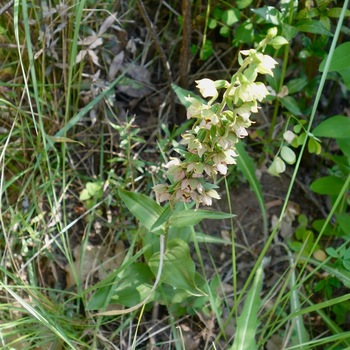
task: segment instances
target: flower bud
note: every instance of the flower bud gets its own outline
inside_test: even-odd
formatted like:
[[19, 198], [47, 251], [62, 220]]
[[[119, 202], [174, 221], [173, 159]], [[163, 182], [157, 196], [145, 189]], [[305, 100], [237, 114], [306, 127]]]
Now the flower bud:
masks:
[[267, 40], [272, 40], [277, 35], [278, 31], [277, 27], [272, 27], [274, 28], [270, 28], [268, 31], [267, 36]]

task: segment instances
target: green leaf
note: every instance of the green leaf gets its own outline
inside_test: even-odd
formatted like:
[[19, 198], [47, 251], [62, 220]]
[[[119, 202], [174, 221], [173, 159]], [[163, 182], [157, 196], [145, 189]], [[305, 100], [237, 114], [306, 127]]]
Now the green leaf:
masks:
[[91, 197], [99, 197], [103, 194], [102, 189], [103, 185], [102, 182], [89, 182], [86, 184], [86, 188]]
[[350, 136], [350, 118], [345, 116], [340, 115], [336, 115], [323, 121], [313, 130], [313, 134], [318, 137], [322, 137], [337, 138], [337, 139], [344, 138], [348, 139]]
[[260, 293], [262, 288], [263, 274], [263, 266], [265, 262], [263, 261], [257, 270], [253, 283], [247, 295], [242, 312], [237, 321], [237, 326], [236, 335], [231, 350], [253, 350], [258, 349], [255, 338], [259, 324], [258, 319], [258, 314], [261, 301], [260, 297]]
[[182, 105], [184, 105], [187, 109], [190, 105], [191, 107], [191, 103], [186, 100], [186, 97], [192, 97], [196, 99], [202, 103], [207, 104], [207, 102], [199, 97], [199, 96], [188, 90], [184, 89], [177, 85], [173, 83], [171, 85], [173, 90], [179, 99]]
[[310, 185], [310, 189], [314, 192], [319, 194], [328, 195], [336, 195], [340, 193], [342, 188], [344, 184], [344, 180], [343, 179], [336, 176], [330, 175], [332, 176], [327, 176], [320, 178], [316, 180]]
[[157, 204], [154, 200], [142, 194], [134, 192], [127, 191], [122, 189], [118, 189], [118, 194], [132, 214], [140, 221], [143, 226], [150, 230], [154, 224], [158, 219], [163, 212], [162, 207]]
[[[339, 72], [340, 70], [347, 69], [349, 68], [350, 50], [350, 42], [348, 41], [338, 46], [334, 51], [332, 59], [330, 64], [329, 71], [330, 72], [335, 71]], [[319, 69], [323, 73], [327, 57], [323, 59], [319, 68]]]
[[298, 22], [295, 26], [297, 30], [303, 32], [316, 34], [329, 36], [333, 36], [333, 34], [324, 27], [320, 21], [316, 20], [303, 20]]
[[317, 154], [317, 155], [321, 153], [322, 149], [320, 143], [313, 138], [309, 138], [308, 143], [308, 149], [309, 153], [313, 153]]
[[346, 213], [342, 213], [340, 214], [336, 214], [336, 221], [339, 225], [344, 234], [343, 236], [349, 238], [350, 238], [350, 229], [349, 231], [350, 225], [350, 214]]
[[343, 139], [337, 139], [337, 141], [336, 141], [339, 147], [345, 156], [349, 157], [350, 159], [350, 138], [346, 139], [345, 138]]
[[253, 1], [254, 0], [237, 0], [236, 2], [238, 9], [243, 9], [249, 6]]
[[286, 38], [286, 40], [290, 41], [298, 34], [298, 30], [296, 27], [292, 26], [287, 23], [283, 23], [282, 26], [282, 36]]
[[[334, 51], [331, 63], [329, 67], [329, 72], [336, 72], [340, 74], [347, 88], [350, 89], [350, 68], [349, 64], [350, 54], [350, 41], [342, 44], [337, 47]], [[320, 68], [320, 72], [323, 72], [324, 68], [326, 64], [327, 57], [325, 57], [321, 63]]]
[[240, 12], [239, 10], [235, 8], [233, 8], [226, 10], [222, 15], [222, 20], [227, 26], [231, 26], [239, 21], [240, 17]]
[[281, 151], [280, 153], [283, 160], [287, 163], [292, 165], [293, 164], [294, 164], [296, 160], [296, 156], [293, 150], [286, 146], [282, 146]]
[[[116, 288], [110, 302], [123, 305], [127, 307], [131, 307], [139, 303], [147, 298], [151, 292], [153, 286], [153, 282], [154, 276], [150, 269], [146, 264], [142, 263], [134, 263], [124, 270], [120, 277], [117, 288]], [[153, 300], [152, 297], [148, 299], [148, 303]]]
[[307, 86], [308, 82], [307, 78], [305, 77], [301, 78], [299, 78], [293, 79], [287, 82], [286, 86], [287, 86], [290, 95], [291, 95], [301, 91]]
[[280, 100], [281, 104], [293, 114], [296, 116], [298, 116], [302, 115], [302, 113], [298, 106], [297, 102], [294, 97], [290, 96], [286, 96], [282, 98], [280, 98]]
[[216, 19], [214, 19], [210, 18], [208, 22], [208, 28], [210, 29], [214, 29], [216, 28], [218, 23]]
[[173, 210], [170, 205], [169, 202], [164, 209], [162, 213], [154, 224], [152, 225], [151, 230], [152, 232], [160, 228], [169, 218], [172, 214]]
[[336, 250], [332, 247], [328, 247], [327, 249], [326, 247], [326, 253], [331, 257], [338, 259], [340, 257]]
[[234, 45], [238, 45], [241, 43], [253, 43], [255, 38], [254, 35], [254, 25], [248, 20], [239, 25], [236, 30], [235, 32], [235, 36], [233, 41]]
[[[339, 18], [342, 11], [342, 8], [338, 7], [334, 7], [327, 10], [327, 16], [333, 18]], [[345, 12], [345, 17], [350, 17], [350, 10], [347, 9]]]
[[[179, 239], [174, 239], [169, 241], [168, 242], [163, 258], [163, 267], [160, 282], [168, 284], [175, 288], [178, 288], [184, 290], [194, 296], [202, 296], [206, 294], [195, 285], [195, 265], [191, 257], [188, 244]], [[149, 266], [155, 276], [158, 271], [160, 260], [160, 253], [158, 252], [153, 255], [149, 261]]]
[[91, 195], [90, 195], [88, 190], [86, 188], [82, 190], [80, 194], [79, 198], [81, 201], [85, 201], [91, 198]]
[[270, 23], [274, 25], [281, 25], [283, 21], [282, 20], [282, 14], [273, 6], [265, 6], [260, 8], [250, 10], [262, 18], [268, 23]]
[[193, 226], [205, 219], [226, 219], [234, 217], [234, 215], [226, 213], [212, 211], [201, 209], [194, 210], [190, 209], [186, 209], [175, 213], [170, 216], [169, 222], [170, 226], [179, 227]]
[[289, 42], [282, 36], [277, 36], [270, 42], [270, 46], [271, 44], [276, 50], [280, 48], [281, 46], [289, 44]]
[[329, 265], [325, 264], [327, 265], [322, 265], [322, 269], [328, 273], [336, 277], [340, 280], [341, 280], [345, 287], [350, 288], [350, 273], [347, 269], [340, 267], [339, 267], [336, 265]]
[[199, 243], [203, 243], [220, 244], [228, 245], [232, 244], [231, 240], [229, 240], [221, 238], [211, 235], [206, 234], [201, 232], [195, 232], [197, 238], [196, 239]]

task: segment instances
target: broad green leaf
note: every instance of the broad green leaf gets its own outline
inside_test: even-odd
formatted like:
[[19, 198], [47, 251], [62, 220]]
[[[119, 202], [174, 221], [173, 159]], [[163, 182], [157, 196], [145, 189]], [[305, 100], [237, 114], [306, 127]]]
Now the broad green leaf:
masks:
[[134, 192], [127, 191], [122, 189], [118, 189], [118, 194], [132, 214], [140, 221], [143, 226], [150, 230], [154, 224], [158, 219], [163, 212], [162, 207], [157, 204], [154, 200], [142, 194]]
[[293, 150], [286, 146], [282, 146], [280, 154], [281, 154], [281, 158], [287, 163], [292, 165], [293, 164], [294, 164], [296, 160], [296, 156]]
[[247, 295], [244, 305], [243, 310], [237, 321], [237, 326], [236, 335], [231, 350], [253, 350], [258, 349], [255, 339], [257, 333], [257, 329], [259, 325], [258, 318], [258, 314], [260, 306], [261, 301], [260, 297], [260, 293], [262, 288], [263, 274], [263, 267], [265, 262], [264, 259], [258, 268], [252, 285]]
[[344, 184], [344, 180], [343, 179], [336, 176], [330, 175], [332, 176], [327, 176], [320, 178], [316, 180], [310, 185], [310, 189], [314, 192], [319, 194], [328, 195], [335, 195], [339, 194]]
[[333, 36], [333, 34], [326, 29], [319, 20], [303, 20], [301, 21], [300, 21], [295, 25], [296, 29], [302, 32], [311, 33], [316, 34], [329, 36]]
[[253, 1], [254, 0], [236, 0], [236, 2], [238, 9], [243, 9], [249, 6]]
[[250, 43], [254, 42], [255, 37], [254, 36], [254, 25], [248, 20], [239, 25], [235, 31], [235, 34], [233, 42], [234, 45], [238, 45], [241, 43]]
[[342, 213], [340, 214], [336, 214], [336, 220], [344, 234], [345, 237], [350, 238], [350, 214], [346, 213]]
[[317, 154], [317, 155], [321, 153], [322, 149], [320, 143], [313, 138], [309, 138], [308, 143], [308, 149], [309, 153], [313, 153]]
[[282, 14], [273, 6], [265, 6], [260, 8], [250, 10], [262, 18], [268, 23], [270, 23], [274, 25], [281, 25], [282, 23]]
[[[327, 16], [331, 17], [332, 18], [339, 18], [342, 11], [342, 8], [338, 7], [334, 7], [327, 10]], [[345, 17], [350, 17], [350, 10], [347, 9], [345, 12]]]
[[89, 182], [86, 184], [86, 188], [89, 194], [93, 197], [98, 197], [103, 194], [102, 189], [103, 185], [102, 182]]
[[160, 228], [169, 218], [172, 214], [173, 209], [172, 208], [170, 205], [171, 204], [167, 204], [162, 213], [154, 224], [152, 225], [151, 230], [152, 232]]
[[216, 19], [210, 18], [208, 22], [208, 28], [210, 29], [214, 29], [216, 28], [218, 23]]
[[255, 172], [255, 167], [252, 159], [245, 150], [243, 142], [237, 142], [236, 149], [239, 156], [236, 161], [239, 169], [243, 174], [249, 183], [251, 188], [255, 194], [256, 197], [259, 204], [263, 219], [264, 225], [264, 233], [268, 234], [267, 233], [268, 228], [267, 217], [267, 210], [265, 205], [265, 201], [260, 182], [257, 178]]
[[[202, 296], [206, 294], [203, 291], [199, 290], [195, 283], [195, 265], [191, 257], [189, 247], [187, 243], [179, 239], [169, 240], [163, 257], [163, 264], [160, 282], [168, 284], [175, 288], [178, 288], [186, 291], [191, 295], [198, 296]], [[151, 257], [149, 261], [149, 266], [155, 276], [158, 271], [160, 260], [160, 253], [158, 252]]]
[[170, 216], [169, 222], [170, 226], [179, 227], [193, 226], [205, 219], [227, 219], [235, 216], [234, 215], [220, 212], [216, 212], [202, 209], [192, 210], [194, 209], [186, 209], [175, 213]]
[[80, 194], [79, 198], [81, 201], [85, 201], [91, 198], [91, 196], [88, 190], [86, 188], [82, 190]]
[[[120, 277], [118, 284], [111, 299], [111, 302], [123, 305], [127, 307], [131, 307], [139, 303], [147, 298], [151, 292], [153, 285], [153, 281], [154, 277], [153, 274], [147, 265], [143, 263], [134, 263], [124, 270]], [[153, 300], [152, 298], [147, 299], [149, 302]]]
[[[119, 304], [129, 307], [136, 305], [146, 298], [149, 294], [153, 286], [153, 281], [154, 277], [148, 266], [142, 263], [133, 263], [129, 266], [118, 275], [118, 283], [113, 282], [106, 283], [106, 285], [98, 288], [96, 293], [91, 297], [87, 306], [87, 310], [96, 310], [101, 309], [105, 306], [105, 302], [111, 292], [113, 293], [110, 301]], [[152, 301], [151, 297], [148, 301]]]
[[282, 36], [277, 36], [270, 42], [270, 46], [271, 45], [277, 50], [282, 46], [289, 44], [289, 42]]
[[337, 139], [337, 141], [336, 141], [339, 147], [345, 156], [349, 157], [350, 159], [350, 138], [346, 139], [345, 138], [343, 139]]
[[[338, 46], [334, 51], [332, 59], [329, 68], [329, 72], [335, 71], [339, 72], [341, 70], [348, 69], [349, 67], [350, 51], [350, 42], [348, 41]], [[324, 58], [320, 65], [319, 69], [322, 73], [323, 72], [327, 58], [328, 57]]]
[[327, 247], [326, 250], [326, 252], [330, 257], [337, 258], [337, 259], [341, 257], [340, 256], [336, 250], [334, 249], [336, 248], [331, 247]]
[[240, 11], [234, 7], [223, 12], [222, 16], [222, 20], [227, 26], [231, 26], [240, 20]]
[[307, 78], [305, 77], [301, 78], [299, 78], [293, 79], [287, 82], [286, 86], [287, 86], [290, 95], [291, 95], [301, 91], [307, 86], [308, 82]]
[[[350, 139], [350, 118], [342, 115], [337, 115], [327, 119], [322, 122], [313, 130], [313, 134], [318, 137], [322, 137], [335, 138], [339, 139], [343, 138]], [[349, 59], [350, 61], [350, 56]]]
[[298, 116], [302, 115], [302, 113], [294, 97], [290, 96], [286, 96], [282, 98], [280, 98], [280, 100], [281, 104], [293, 114], [296, 116]]
[[177, 85], [173, 83], [171, 85], [173, 90], [179, 99], [182, 105], [184, 105], [187, 109], [190, 105], [191, 107], [191, 103], [186, 100], [186, 97], [192, 97], [196, 99], [202, 103], [206, 104], [207, 102], [201, 98], [199, 96], [188, 90], [184, 89]]
[[292, 26], [287, 23], [283, 23], [282, 26], [282, 36], [286, 38], [289, 41], [295, 37], [298, 33], [298, 29], [296, 27]]

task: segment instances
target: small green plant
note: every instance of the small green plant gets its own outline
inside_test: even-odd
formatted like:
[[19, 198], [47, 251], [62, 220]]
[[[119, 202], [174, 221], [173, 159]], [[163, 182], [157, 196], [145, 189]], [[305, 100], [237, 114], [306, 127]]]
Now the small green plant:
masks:
[[348, 271], [350, 271], [350, 248], [345, 248], [347, 247], [343, 246], [338, 250], [337, 250], [332, 247], [328, 247], [326, 250], [327, 254], [331, 257], [335, 259], [336, 259], [335, 264], [335, 266], [340, 266], [344, 268]]

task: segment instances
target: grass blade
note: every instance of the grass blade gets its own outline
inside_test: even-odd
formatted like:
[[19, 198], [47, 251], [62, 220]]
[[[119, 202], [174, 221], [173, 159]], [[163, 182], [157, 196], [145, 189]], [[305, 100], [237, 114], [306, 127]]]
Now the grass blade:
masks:
[[257, 328], [259, 324], [257, 315], [258, 315], [260, 303], [260, 294], [262, 286], [263, 276], [263, 267], [266, 261], [264, 259], [257, 270], [253, 284], [247, 295], [243, 310], [237, 322], [237, 329], [235, 338], [233, 346], [232, 345], [231, 350], [252, 350], [257, 349], [257, 345], [255, 339]]

